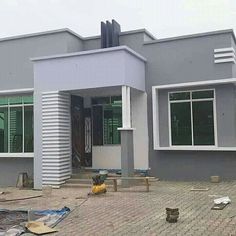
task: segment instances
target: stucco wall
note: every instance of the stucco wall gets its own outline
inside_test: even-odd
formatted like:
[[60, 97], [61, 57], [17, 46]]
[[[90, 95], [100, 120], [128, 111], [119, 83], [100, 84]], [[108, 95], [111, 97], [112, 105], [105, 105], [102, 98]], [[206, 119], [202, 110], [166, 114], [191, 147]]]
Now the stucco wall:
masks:
[[133, 133], [134, 151], [134, 168], [137, 169], [142, 170], [146, 170], [149, 168], [148, 151], [148, 135], [147, 122], [148, 124], [147, 117], [147, 94], [133, 89], [131, 91], [131, 108], [132, 126], [134, 129]]
[[20, 157], [16, 158], [8, 157], [10, 158], [0, 158], [0, 186], [3, 187], [12, 186], [10, 187], [15, 187], [17, 182], [17, 179], [20, 173], [26, 172], [31, 179], [33, 179], [33, 158], [24, 158]]
[[[190, 151], [154, 151], [153, 146], [153, 139], [152, 109], [151, 90], [152, 86], [175, 83], [223, 79], [233, 77], [231, 63], [214, 64], [214, 49], [230, 47], [232, 36], [230, 33], [169, 41], [164, 41], [153, 44], [145, 44], [142, 53], [148, 60], [146, 68], [146, 88], [148, 95], [148, 108], [149, 132], [149, 160], [151, 169], [150, 173], [162, 179], [175, 180], [184, 180], [209, 179], [210, 175], [219, 175], [224, 179], [236, 179], [236, 174], [235, 169], [236, 165], [235, 152], [222, 152]], [[219, 145], [229, 146], [235, 144], [235, 110], [233, 101], [235, 96], [234, 87], [226, 86], [216, 87], [216, 91], [218, 95], [217, 100], [218, 131], [219, 139]], [[168, 145], [168, 136], [167, 111], [164, 105], [160, 104], [159, 108], [162, 115], [161, 128], [163, 133], [160, 140], [162, 145]], [[167, 100], [167, 95], [161, 93], [160, 100]]]
[[62, 53], [71, 52], [74, 50], [83, 49], [78, 39], [77, 40], [72, 36], [65, 32], [58, 33], [38, 36], [26, 38], [22, 38], [5, 41], [0, 41], [0, 76], [1, 90], [19, 89], [26, 88], [34, 88], [33, 79], [33, 64], [30, 60], [30, 58], [38, 56], [42, 56], [58, 54]]
[[[34, 83], [33, 64], [30, 60], [31, 57], [51, 55], [82, 50], [83, 46], [81, 40], [67, 32], [59, 32], [45, 35], [41, 35], [30, 37], [26, 37], [8, 40], [0, 40], [0, 81], [1, 85], [0, 92], [7, 90], [25, 89], [34, 87]], [[0, 157], [0, 186], [15, 186], [18, 174], [21, 172], [27, 172], [32, 178], [33, 174], [33, 158], [18, 158]], [[37, 116], [37, 110], [34, 115]], [[41, 176], [39, 173], [38, 180]]]

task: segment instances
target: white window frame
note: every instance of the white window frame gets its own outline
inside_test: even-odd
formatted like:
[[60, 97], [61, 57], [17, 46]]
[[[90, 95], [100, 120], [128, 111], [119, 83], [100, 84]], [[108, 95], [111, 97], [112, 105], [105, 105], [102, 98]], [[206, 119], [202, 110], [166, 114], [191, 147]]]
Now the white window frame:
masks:
[[[34, 152], [24, 152], [24, 134], [25, 136], [24, 127], [24, 121], [25, 117], [24, 110], [25, 107], [32, 107], [34, 110], [34, 104], [22, 104], [24, 103], [18, 104], [9, 104], [9, 99], [7, 100], [8, 104], [6, 105], [0, 105], [0, 108], [7, 108], [8, 116], [8, 152], [4, 152], [0, 153], [0, 157], [32, 157], [34, 156]], [[22, 131], [23, 129], [22, 136], [22, 152], [16, 152], [18, 153], [10, 152], [10, 109], [15, 107], [21, 107], [22, 109]], [[31, 94], [24, 93], [26, 94], [9, 94], [1, 95], [1, 97], [6, 97], [8, 98], [16, 96], [30, 96], [34, 94], [29, 93]]]
[[[217, 146], [218, 147], [212, 146], [180, 146], [176, 147], [166, 146], [160, 146], [159, 117], [159, 100], [158, 95], [159, 91], [164, 90], [174, 90], [181, 89], [198, 87], [198, 88], [202, 86], [209, 86], [222, 85], [227, 84], [236, 85], [236, 78], [229, 78], [220, 79], [212, 80], [206, 80], [190, 82], [166, 84], [152, 86], [152, 101], [153, 123], [153, 146], [154, 150], [163, 151], [215, 151], [232, 152], [236, 151], [236, 146], [227, 147]], [[216, 123], [216, 132], [217, 130], [217, 122]], [[217, 97], [215, 97], [216, 103], [217, 101]], [[216, 117], [214, 118], [217, 120]], [[217, 136], [217, 131], [216, 134]]]
[[[218, 147], [218, 142], [217, 127], [217, 123], [216, 104], [216, 97], [215, 88], [209, 88], [207, 89], [185, 90], [181, 90], [169, 91], [168, 94], [168, 123], [169, 139], [169, 143], [170, 147], [214, 147]], [[213, 115], [214, 135], [214, 145], [194, 145], [193, 118], [193, 112], [192, 107], [193, 101], [212, 101], [213, 103]], [[172, 135], [171, 118], [171, 114], [170, 105], [173, 103], [181, 103], [184, 102], [190, 102], [190, 106], [191, 124], [191, 138], [192, 144], [190, 145], [173, 145], [172, 142]], [[213, 98], [207, 98], [193, 99], [192, 97], [192, 93], [195, 92], [200, 92], [203, 91], [213, 91]], [[189, 99], [181, 100], [176, 100], [170, 101], [170, 94], [177, 93], [185, 93], [185, 92], [190, 94], [190, 98]]]

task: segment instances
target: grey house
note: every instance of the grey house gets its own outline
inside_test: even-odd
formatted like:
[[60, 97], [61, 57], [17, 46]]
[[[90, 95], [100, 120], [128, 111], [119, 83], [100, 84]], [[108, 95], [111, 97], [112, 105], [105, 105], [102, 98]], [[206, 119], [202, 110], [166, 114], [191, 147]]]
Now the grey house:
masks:
[[[79, 172], [81, 168], [98, 169], [122, 170], [124, 175], [130, 175], [133, 168], [140, 171], [148, 171], [151, 175], [168, 180], [203, 180], [212, 175], [219, 175], [224, 179], [236, 179], [236, 92], [235, 37], [232, 30], [227, 30], [163, 39], [157, 39], [144, 29], [119, 33], [119, 26], [108, 23], [102, 26], [102, 36], [84, 38], [68, 29], [59, 30], [1, 39], [0, 46], [0, 186], [15, 185], [19, 173], [26, 172], [34, 179], [34, 187], [39, 189], [44, 185], [60, 186], [75, 173]], [[109, 27], [114, 27], [110, 35]]]

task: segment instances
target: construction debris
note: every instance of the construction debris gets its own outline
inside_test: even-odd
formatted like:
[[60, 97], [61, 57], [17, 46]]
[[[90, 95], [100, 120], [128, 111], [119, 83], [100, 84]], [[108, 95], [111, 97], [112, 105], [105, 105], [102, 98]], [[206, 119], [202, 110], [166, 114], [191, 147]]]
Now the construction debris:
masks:
[[170, 223], [176, 223], [178, 219], [179, 215], [179, 209], [177, 208], [172, 209], [170, 208], [166, 208], [166, 215], [167, 213], [166, 221]]
[[[4, 210], [6, 209], [0, 210], [0, 236], [10, 235], [13, 236], [17, 236], [19, 235], [26, 230], [25, 227], [28, 228], [32, 229], [32, 231], [37, 230], [43, 232], [47, 230], [48, 231], [56, 231], [53, 229], [49, 229], [48, 227], [52, 228], [54, 227], [60, 222], [70, 213], [70, 209], [67, 207], [65, 207], [59, 210], [41, 210], [37, 211], [33, 210], [29, 211], [20, 211]], [[9, 234], [5, 234], [8, 233], [9, 231]], [[29, 223], [31, 224], [26, 224]], [[30, 217], [29, 216], [30, 213]]]
[[51, 233], [59, 231], [57, 230], [52, 228], [46, 225], [42, 222], [31, 221], [31, 222], [26, 223], [26, 228], [31, 232], [38, 235], [46, 234]]
[[189, 190], [192, 191], [208, 191], [210, 189], [208, 188], [197, 188], [193, 187]]
[[227, 204], [228, 205], [230, 202], [231, 204], [231, 201], [229, 197], [227, 195], [226, 197], [222, 197], [214, 200], [214, 204], [212, 208], [210, 209], [215, 210], [221, 210], [225, 208]]

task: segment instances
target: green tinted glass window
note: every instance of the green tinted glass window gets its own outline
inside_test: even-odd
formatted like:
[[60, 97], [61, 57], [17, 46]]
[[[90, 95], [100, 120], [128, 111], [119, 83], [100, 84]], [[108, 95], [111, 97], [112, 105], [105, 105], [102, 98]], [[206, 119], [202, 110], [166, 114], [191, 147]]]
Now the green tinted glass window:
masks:
[[8, 105], [8, 98], [6, 97], [0, 97], [0, 106], [3, 105]]
[[170, 101], [179, 100], [186, 100], [190, 99], [190, 92], [178, 92], [174, 93], [170, 93], [169, 96]]
[[32, 95], [30, 96], [23, 96], [23, 103], [26, 104], [33, 104], [33, 96]]
[[22, 107], [11, 107], [10, 110], [10, 152], [13, 153], [18, 153], [23, 151], [23, 124]]
[[120, 96], [115, 96], [111, 97], [111, 103], [114, 104], [121, 104], [122, 102], [122, 97]]
[[8, 151], [8, 108], [3, 107], [1, 108], [0, 106], [0, 153], [7, 153]]
[[205, 91], [196, 91], [192, 92], [192, 99], [199, 99], [210, 98], [214, 98], [214, 91], [212, 90], [207, 90]]
[[192, 143], [191, 123], [191, 109], [190, 102], [183, 102], [181, 103], [174, 103], [170, 104], [171, 114], [171, 129], [172, 145], [191, 145]]
[[9, 104], [12, 105], [18, 104], [22, 104], [22, 97], [20, 96], [16, 96], [12, 97], [9, 97]]
[[33, 152], [33, 107], [31, 106], [28, 106], [24, 107], [24, 152]]
[[120, 139], [120, 132], [116, 129], [122, 126], [122, 113], [121, 106], [119, 106], [115, 107], [110, 105], [104, 107], [104, 120], [103, 124], [104, 128], [104, 144], [120, 144], [121, 140]]
[[214, 145], [214, 129], [213, 108], [213, 101], [197, 101], [199, 102], [194, 102], [192, 103], [193, 115], [193, 129], [194, 141], [194, 145]]

